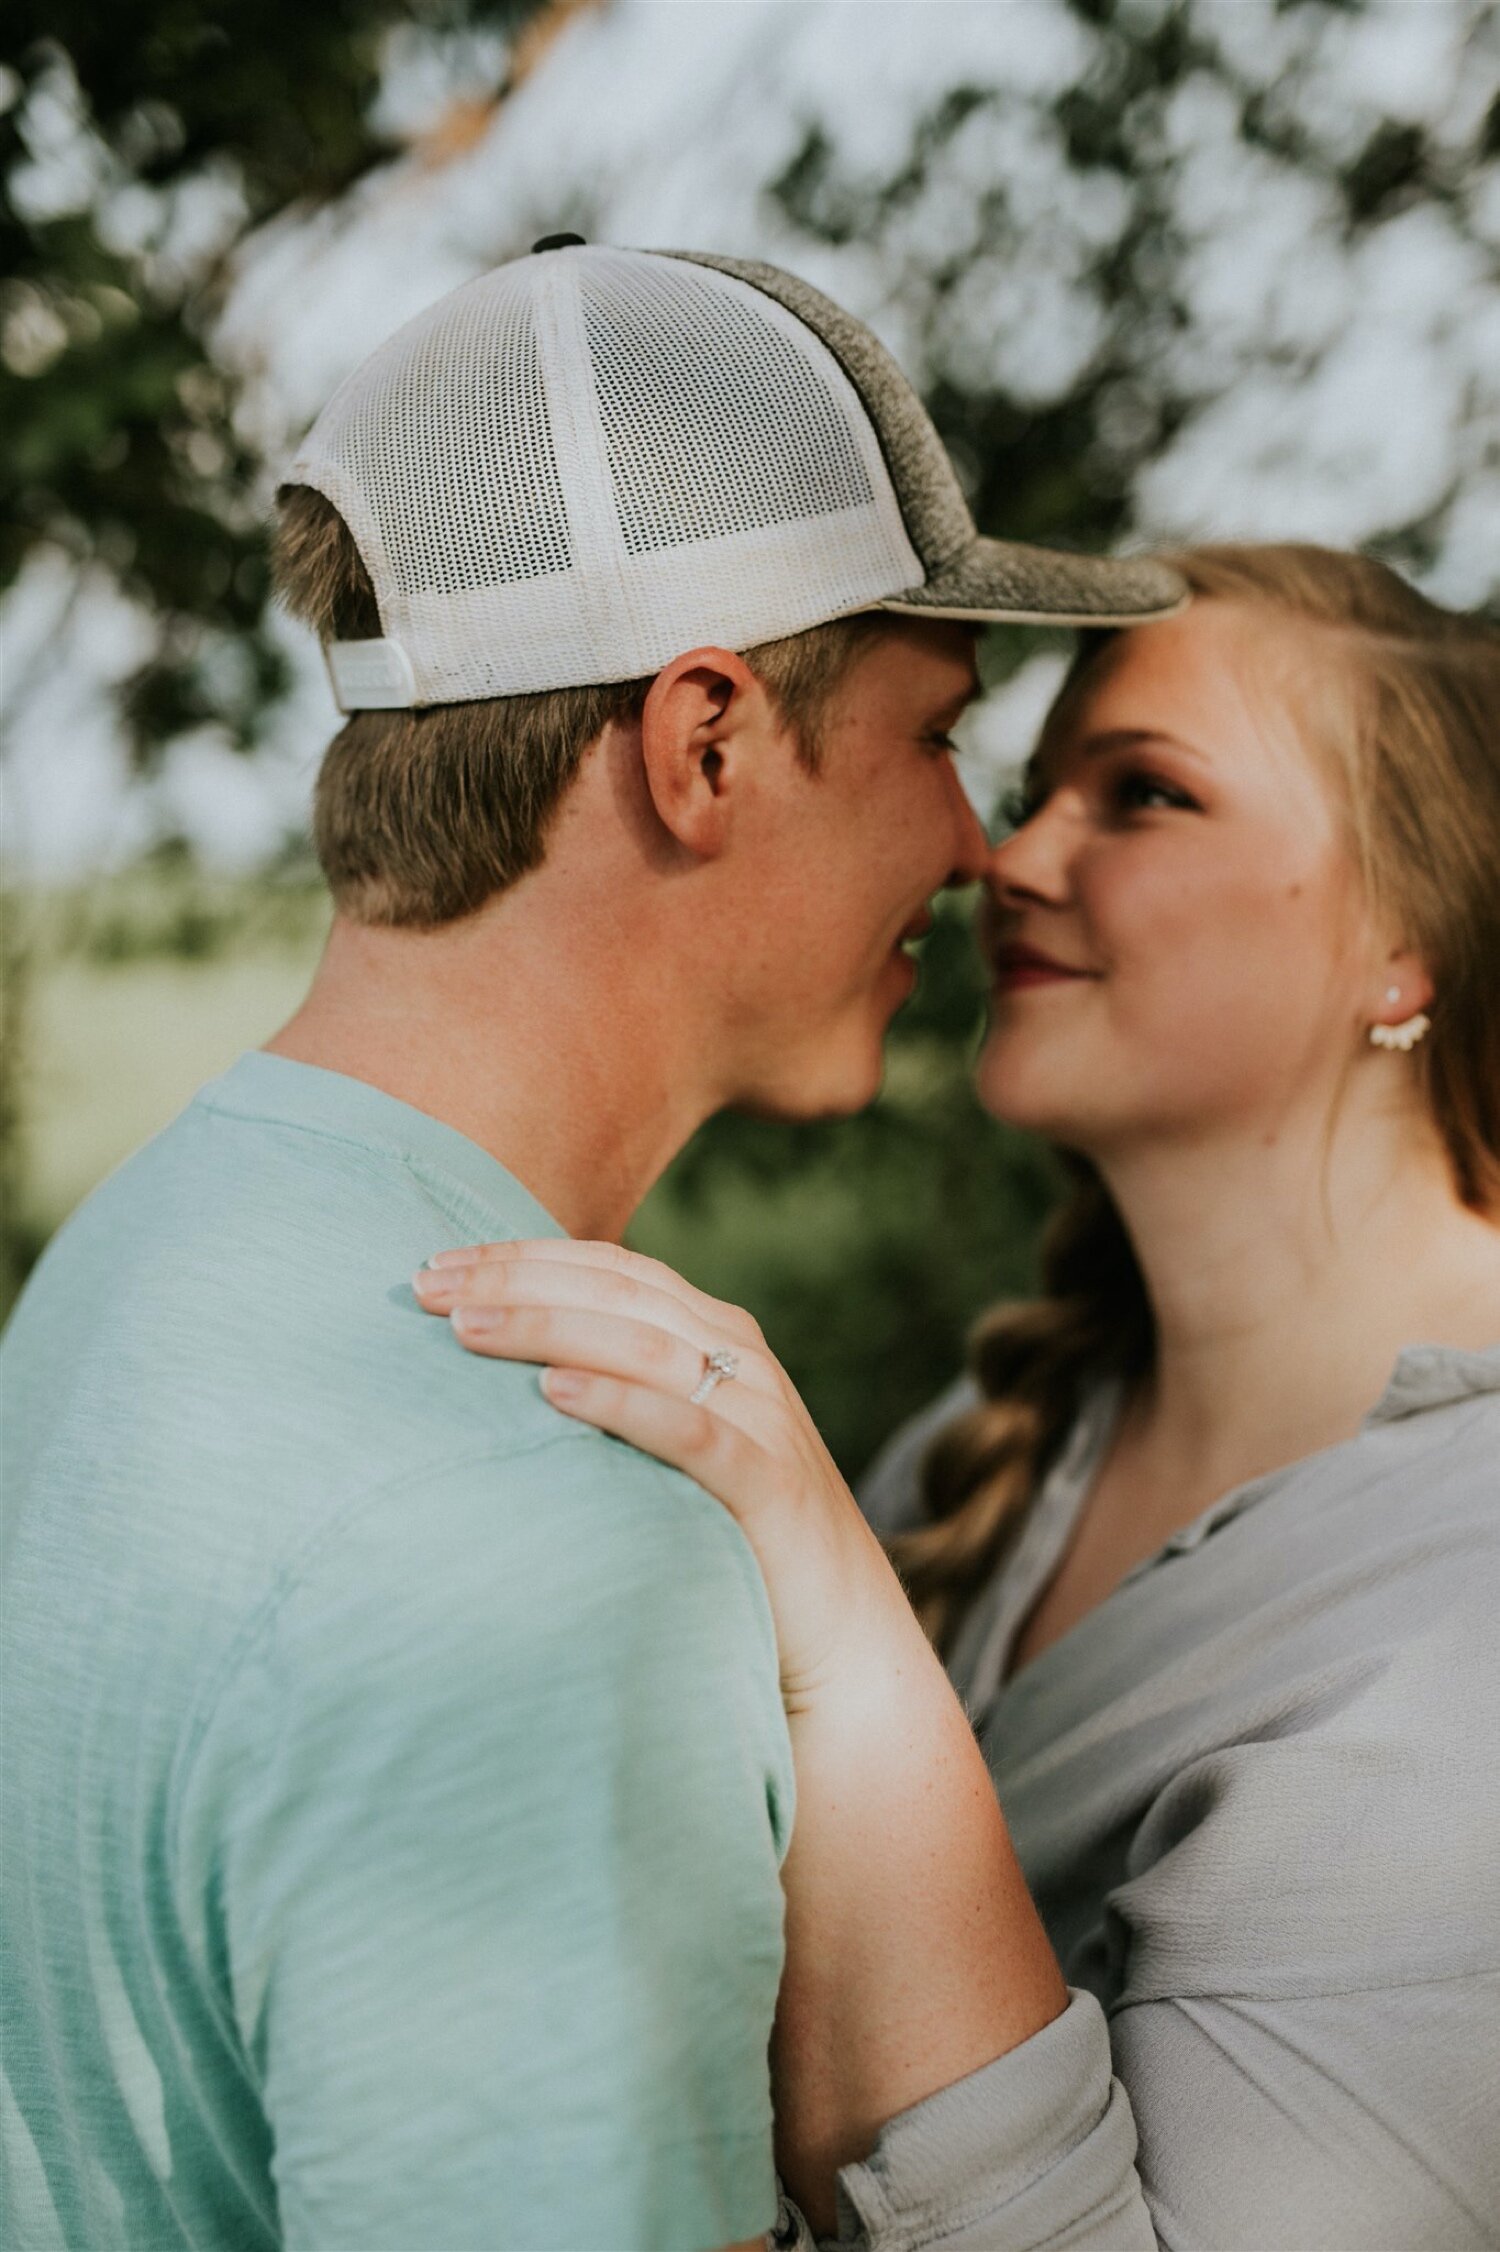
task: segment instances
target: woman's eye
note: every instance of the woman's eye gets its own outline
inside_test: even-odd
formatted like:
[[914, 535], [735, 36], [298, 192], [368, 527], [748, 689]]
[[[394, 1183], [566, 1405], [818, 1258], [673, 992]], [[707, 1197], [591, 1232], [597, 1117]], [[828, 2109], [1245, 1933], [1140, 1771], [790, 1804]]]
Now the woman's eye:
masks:
[[1040, 796], [1017, 784], [1004, 791], [997, 802], [995, 810], [995, 819], [1002, 832], [1012, 832], [1019, 829], [1036, 814], [1042, 801]]
[[1201, 810], [1197, 800], [1188, 792], [1154, 774], [1144, 771], [1132, 771], [1123, 775], [1116, 784], [1116, 800], [1126, 810], [1147, 810], [1164, 807], [1192, 810]]

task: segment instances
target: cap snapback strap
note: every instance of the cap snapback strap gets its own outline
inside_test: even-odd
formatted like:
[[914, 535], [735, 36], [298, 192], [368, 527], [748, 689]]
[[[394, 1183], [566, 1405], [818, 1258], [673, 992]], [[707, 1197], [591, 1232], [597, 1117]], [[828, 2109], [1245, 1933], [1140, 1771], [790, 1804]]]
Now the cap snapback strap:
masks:
[[387, 637], [354, 641], [335, 641], [324, 644], [324, 653], [336, 702], [341, 711], [414, 708], [418, 700], [413, 670], [407, 652], [399, 641]]

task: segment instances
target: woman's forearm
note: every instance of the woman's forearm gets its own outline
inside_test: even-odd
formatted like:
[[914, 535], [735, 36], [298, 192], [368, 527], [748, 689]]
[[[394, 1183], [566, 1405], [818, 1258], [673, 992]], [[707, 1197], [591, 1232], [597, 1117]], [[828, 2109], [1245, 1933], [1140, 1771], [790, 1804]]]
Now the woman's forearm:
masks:
[[[786, 2180], [811, 2220], [831, 2224], [838, 2167], [868, 2154], [884, 2122], [1011, 2050], [1063, 2013], [1068, 1994], [1016, 1862], [985, 1766], [964, 1715], [893, 1571], [793, 1388], [748, 1316], [697, 1293], [677, 1276], [614, 1246], [548, 1242], [488, 1246], [464, 1289], [424, 1287], [424, 1304], [448, 1310], [470, 1349], [548, 1364], [543, 1386], [554, 1405], [681, 1468], [728, 1507], [755, 1551], [771, 1605], [798, 1773], [798, 1812], [787, 1862], [788, 1957], [775, 2034], [779, 2154]], [[700, 1394], [706, 1362], [718, 1355], [737, 1370], [705, 1406]]]
[[838, 2167], [868, 2154], [883, 2122], [1026, 2040], [1065, 2009], [1067, 1990], [1013, 1852], [984, 1761], [953, 1690], [903, 1602], [866, 1659], [846, 1666], [791, 1718], [798, 1777], [798, 1817], [786, 1866], [788, 1953], [773, 2046], [779, 2164], [790, 2190], [819, 2232], [832, 2230]]

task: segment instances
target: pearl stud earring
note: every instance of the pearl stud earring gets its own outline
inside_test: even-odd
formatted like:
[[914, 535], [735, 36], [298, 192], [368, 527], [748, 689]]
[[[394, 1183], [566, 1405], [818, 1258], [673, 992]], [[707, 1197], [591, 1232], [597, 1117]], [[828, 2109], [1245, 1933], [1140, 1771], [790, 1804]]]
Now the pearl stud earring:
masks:
[[[1375, 1024], [1370, 1027], [1369, 1040], [1372, 1045], [1383, 1050], [1409, 1053], [1430, 1029], [1430, 1018], [1424, 1013], [1418, 1012], [1396, 1025]], [[1387, 1004], [1394, 1004], [1401, 999], [1401, 987], [1393, 986], [1386, 990], [1385, 997]]]

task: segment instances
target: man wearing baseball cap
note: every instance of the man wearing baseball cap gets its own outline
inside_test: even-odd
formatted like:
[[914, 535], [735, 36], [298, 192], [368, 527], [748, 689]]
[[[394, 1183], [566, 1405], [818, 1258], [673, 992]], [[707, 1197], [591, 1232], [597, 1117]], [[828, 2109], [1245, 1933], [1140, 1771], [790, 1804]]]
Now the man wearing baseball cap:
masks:
[[750, 2240], [775, 2219], [767, 2054], [781, 1960], [780, 1865], [794, 1814], [774, 1640], [758, 1571], [733, 1521], [686, 1480], [550, 1410], [528, 1369], [476, 1361], [420, 1313], [406, 1278], [438, 1241], [614, 1234], [687, 1135], [726, 1103], [809, 1117], [868, 1101], [931, 893], [980, 871], [984, 841], [952, 772], [947, 733], [974, 689], [973, 625], [1008, 618], [1105, 625], [1167, 613], [1181, 589], [1153, 564], [1094, 562], [980, 539], [921, 405], [873, 336], [802, 283], [765, 265], [547, 241], [409, 323], [348, 380], [313, 427], [281, 490], [283, 597], [319, 630], [344, 721], [319, 778], [315, 829], [336, 918], [308, 1001], [268, 1049], [245, 1057], [96, 1195], [48, 1251], [11, 1328], [7, 1562], [8, 2242], [31, 2245], [667, 2251]]

